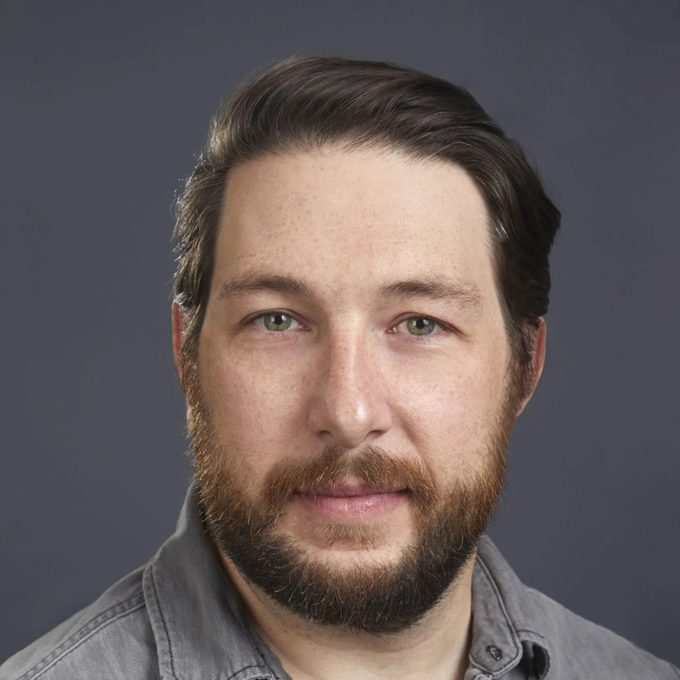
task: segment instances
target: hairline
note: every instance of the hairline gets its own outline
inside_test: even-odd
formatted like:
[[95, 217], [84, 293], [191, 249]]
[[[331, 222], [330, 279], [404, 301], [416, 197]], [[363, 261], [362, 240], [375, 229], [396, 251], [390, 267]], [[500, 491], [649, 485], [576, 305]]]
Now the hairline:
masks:
[[286, 140], [273, 141], [269, 139], [257, 148], [252, 148], [246, 157], [233, 157], [219, 170], [223, 175], [216, 214], [212, 226], [208, 288], [205, 298], [192, 306], [183, 305], [180, 300], [175, 299], [183, 310], [196, 313], [200, 304], [200, 317], [192, 330], [193, 337], [187, 338], [196, 351], [204, 321], [208, 302], [213, 291], [212, 281], [214, 270], [215, 248], [224, 210], [230, 176], [237, 169], [268, 156], [280, 156], [302, 154], [321, 154], [329, 150], [337, 149], [349, 152], [367, 150], [385, 154], [396, 153], [402, 156], [404, 160], [416, 163], [436, 162], [449, 164], [463, 171], [478, 190], [486, 212], [486, 222], [495, 291], [498, 298], [511, 353], [518, 363], [525, 363], [528, 359], [523, 335], [526, 327], [535, 323], [537, 319], [523, 318], [520, 324], [514, 319], [504, 293], [501, 278], [501, 241], [504, 235], [504, 225], [495, 223], [486, 188], [461, 162], [447, 154], [445, 150], [427, 150], [421, 147], [413, 140], [400, 140], [389, 133], [379, 133], [374, 130], [358, 128], [327, 136], [299, 133]]

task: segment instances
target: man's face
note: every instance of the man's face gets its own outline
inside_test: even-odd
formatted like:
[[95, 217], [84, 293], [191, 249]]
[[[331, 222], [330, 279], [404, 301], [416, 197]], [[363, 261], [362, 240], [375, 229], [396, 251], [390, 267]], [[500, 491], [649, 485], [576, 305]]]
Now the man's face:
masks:
[[493, 508], [501, 485], [507, 438], [518, 407], [511, 354], [495, 282], [487, 210], [472, 179], [459, 167], [440, 161], [420, 161], [395, 151], [329, 149], [266, 156], [238, 167], [229, 178], [217, 238], [210, 295], [195, 359], [184, 366], [197, 478], [208, 522], [218, 545], [255, 587], [308, 618], [379, 633], [404, 629], [432, 607], [469, 558]]

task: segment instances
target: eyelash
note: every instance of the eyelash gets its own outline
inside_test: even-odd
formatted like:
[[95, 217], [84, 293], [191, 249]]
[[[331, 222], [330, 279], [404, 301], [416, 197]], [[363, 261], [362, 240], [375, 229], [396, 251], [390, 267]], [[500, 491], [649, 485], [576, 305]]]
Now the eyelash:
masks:
[[[434, 336], [438, 336], [437, 329], [446, 333], [455, 333], [456, 329], [452, 326], [435, 318], [423, 315], [412, 315], [402, 319], [390, 328], [387, 332], [391, 334], [395, 334], [398, 327], [412, 319], [426, 320], [431, 322], [436, 326], [431, 334], [424, 335], [420, 336], [406, 333], [408, 337], [414, 338], [418, 341], [428, 341]], [[283, 310], [272, 310], [272, 311], [261, 313], [245, 321], [246, 325], [260, 326], [260, 330], [268, 336], [281, 336], [288, 335], [288, 330], [276, 331], [271, 331], [265, 328], [257, 322], [268, 316], [279, 314], [284, 315], [303, 327], [299, 329], [289, 329], [291, 330], [306, 331], [305, 325], [293, 315]]]

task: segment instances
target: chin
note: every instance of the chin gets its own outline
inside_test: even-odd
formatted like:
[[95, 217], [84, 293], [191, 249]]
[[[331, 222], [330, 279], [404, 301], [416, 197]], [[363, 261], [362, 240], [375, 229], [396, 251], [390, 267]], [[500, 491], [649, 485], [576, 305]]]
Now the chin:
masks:
[[368, 560], [383, 564], [394, 564], [398, 562], [408, 546], [415, 543], [415, 531], [410, 516], [389, 521], [372, 521], [349, 523], [333, 521], [295, 522], [291, 529], [277, 532], [282, 539], [295, 545], [306, 557], [329, 563], [337, 562], [351, 564], [359, 564]]

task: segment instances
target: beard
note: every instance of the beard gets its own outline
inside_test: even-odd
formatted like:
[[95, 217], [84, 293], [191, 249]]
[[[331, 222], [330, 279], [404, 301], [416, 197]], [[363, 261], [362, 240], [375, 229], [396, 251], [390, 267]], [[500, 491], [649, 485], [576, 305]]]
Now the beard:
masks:
[[[367, 446], [357, 453], [346, 454], [334, 446], [328, 446], [315, 457], [301, 460], [282, 460], [267, 472], [258, 497], [253, 499], [245, 491], [248, 484], [236, 453], [219, 443], [201, 390], [197, 364], [192, 358], [185, 358], [182, 379], [188, 406], [188, 430], [193, 450], [194, 477], [204, 526], [219, 549], [234, 563], [245, 580], [281, 606], [311, 622], [371, 634], [394, 634], [412, 627], [439, 602], [474, 554], [479, 539], [490, 521], [503, 485], [507, 447], [521, 382], [516, 371], [511, 371], [499, 411], [476, 454], [483, 465], [438, 491], [423, 465], [391, 455], [377, 446]], [[298, 493], [313, 494], [333, 487], [350, 477], [363, 481], [376, 491], [405, 490], [415, 521], [414, 539], [404, 547], [398, 559], [382, 564], [372, 560], [342, 568], [312, 557], [296, 545], [296, 540], [277, 529], [288, 505]], [[350, 542], [354, 547], [371, 548], [375, 536], [372, 525], [329, 522], [321, 527], [328, 548], [338, 541]]]

